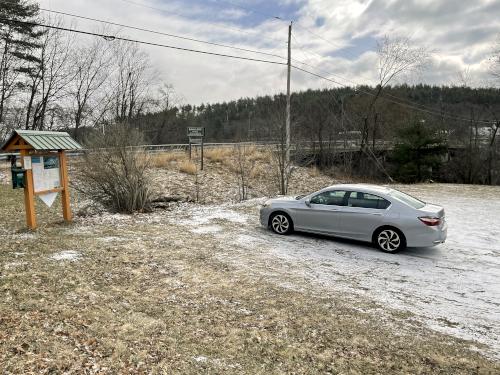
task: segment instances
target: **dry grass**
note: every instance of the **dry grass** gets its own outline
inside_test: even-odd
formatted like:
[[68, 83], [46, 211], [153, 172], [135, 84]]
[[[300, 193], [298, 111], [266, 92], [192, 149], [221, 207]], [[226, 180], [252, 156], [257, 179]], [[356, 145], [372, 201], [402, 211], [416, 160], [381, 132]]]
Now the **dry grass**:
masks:
[[189, 160], [185, 160], [181, 162], [179, 166], [179, 170], [180, 172], [192, 175], [195, 175], [197, 172], [197, 166], [193, 161]]
[[204, 152], [204, 156], [205, 156], [207, 160], [218, 163], [226, 162], [228, 160], [232, 158], [233, 154], [233, 148], [229, 147], [223, 147], [219, 148], [210, 148], [205, 150]]
[[251, 147], [247, 147], [246, 154], [248, 156], [249, 160], [262, 163], [270, 163], [272, 159], [272, 155], [270, 150], [262, 149], [263, 148], [258, 148], [254, 146], [249, 146]]
[[[225, 248], [205, 235], [195, 235], [176, 224], [179, 213], [95, 218], [69, 225], [60, 224], [60, 206], [50, 209], [39, 209], [40, 229], [35, 233], [23, 232], [22, 193], [0, 185], [0, 263], [1, 267], [0, 332], [0, 364], [3, 373], [98, 373], [105, 374], [140, 373], [315, 374], [320, 373], [399, 374], [403, 373], [486, 374], [500, 373], [499, 365], [468, 349], [468, 343], [435, 333], [413, 325], [398, 326], [398, 319], [387, 318], [394, 324], [387, 325], [378, 313], [372, 315], [370, 304], [360, 298], [355, 305], [341, 296], [321, 297], [275, 285], [242, 269], [231, 267], [220, 260]], [[79, 261], [55, 261], [49, 258], [55, 253], [69, 250], [83, 254]]]
[[[232, 166], [234, 164], [234, 160], [237, 159], [237, 155], [238, 151], [236, 146], [234, 147], [225, 147], [209, 149], [205, 150], [205, 155], [206, 159], [212, 162], [217, 163], [221, 163], [228, 166]], [[242, 145], [246, 159], [251, 162], [269, 162], [271, 158], [271, 155], [269, 151], [259, 148], [255, 146], [250, 146]]]
[[154, 154], [149, 157], [150, 159], [151, 166], [155, 168], [166, 168], [170, 167], [174, 163], [184, 162], [188, 158], [184, 152], [175, 152], [167, 152]]

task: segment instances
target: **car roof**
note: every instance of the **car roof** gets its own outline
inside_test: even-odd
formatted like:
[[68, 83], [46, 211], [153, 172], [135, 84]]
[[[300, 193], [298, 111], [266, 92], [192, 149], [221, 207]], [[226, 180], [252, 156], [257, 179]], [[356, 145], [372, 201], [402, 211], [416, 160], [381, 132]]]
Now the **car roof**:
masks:
[[338, 185], [333, 185], [321, 190], [341, 189], [346, 190], [350, 190], [364, 192], [382, 193], [385, 194], [389, 193], [392, 189], [390, 187], [378, 185], [370, 184], [336, 184]]

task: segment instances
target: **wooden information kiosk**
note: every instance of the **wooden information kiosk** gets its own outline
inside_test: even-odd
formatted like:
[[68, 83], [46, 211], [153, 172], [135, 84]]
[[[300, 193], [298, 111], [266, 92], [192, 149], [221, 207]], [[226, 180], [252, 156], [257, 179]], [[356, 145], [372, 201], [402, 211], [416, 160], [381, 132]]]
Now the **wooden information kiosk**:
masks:
[[37, 227], [34, 197], [39, 196], [50, 207], [60, 191], [62, 195], [62, 202], [63, 216], [66, 221], [72, 221], [67, 166], [67, 157], [65, 151], [83, 148], [65, 132], [16, 130], [2, 147], [1, 151], [12, 153], [19, 153], [19, 157], [12, 156], [12, 180], [13, 188], [24, 188], [24, 195], [27, 226], [33, 230]]

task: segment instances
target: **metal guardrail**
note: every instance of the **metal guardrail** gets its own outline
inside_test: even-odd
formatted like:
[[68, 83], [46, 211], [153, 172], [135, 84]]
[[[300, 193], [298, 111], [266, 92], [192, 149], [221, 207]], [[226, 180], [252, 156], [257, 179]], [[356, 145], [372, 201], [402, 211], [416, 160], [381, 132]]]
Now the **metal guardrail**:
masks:
[[[312, 141], [302, 142], [298, 145], [292, 145], [291, 150], [300, 149], [312, 149], [319, 148], [320, 143], [335, 148], [342, 148], [349, 150], [360, 147], [360, 142], [356, 141], [339, 141], [331, 142], [325, 141], [323, 142]], [[169, 144], [151, 145], [129, 146], [125, 148], [129, 150], [144, 151], [151, 153], [166, 152], [187, 151], [189, 147], [188, 143], [184, 144]], [[264, 141], [262, 142], [235, 142], [213, 143], [204, 143], [205, 149], [214, 148], [229, 148], [237, 146], [262, 148], [275, 146], [279, 146], [281, 144], [276, 141]], [[85, 149], [73, 152], [68, 152], [68, 155], [73, 156], [81, 155], [86, 152], [98, 151], [98, 149]], [[379, 147], [393, 146], [392, 142], [380, 141], [375, 144]], [[192, 145], [192, 147], [196, 147], [200, 145]]]
[[[302, 142], [297, 145], [292, 145], [291, 150], [295, 151], [299, 149], [311, 151], [319, 149], [321, 144], [323, 144], [323, 149], [328, 148], [338, 152], [344, 151], [349, 152], [359, 150], [361, 145], [360, 140], [339, 140], [331, 142], [327, 141], [322, 142], [314, 141], [310, 141]], [[174, 152], [180, 152], [187, 151], [189, 147], [188, 143], [182, 144], [168, 144], [152, 145], [130, 146], [126, 149], [138, 151], [145, 151], [149, 153]], [[281, 145], [276, 141], [262, 141], [260, 142], [230, 142], [208, 143], [204, 144], [205, 149], [216, 148], [228, 148], [238, 146], [263, 148], [275, 146]], [[392, 141], [377, 141], [375, 144], [376, 148], [389, 150], [393, 148], [396, 143]], [[80, 156], [87, 152], [93, 152], [98, 150], [88, 149], [74, 151], [69, 151], [67, 156], [74, 157]], [[0, 154], [0, 161], [6, 161], [10, 155], [20, 155], [17, 153]], [[197, 147], [200, 145], [191, 145]]]

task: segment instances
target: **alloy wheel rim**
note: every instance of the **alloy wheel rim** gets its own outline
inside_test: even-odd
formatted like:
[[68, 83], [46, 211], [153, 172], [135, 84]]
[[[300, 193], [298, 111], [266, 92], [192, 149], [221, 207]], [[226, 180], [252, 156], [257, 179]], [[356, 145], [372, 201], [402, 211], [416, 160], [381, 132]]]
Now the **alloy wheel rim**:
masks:
[[277, 215], [273, 218], [272, 222], [272, 226], [274, 230], [278, 233], [282, 234], [287, 232], [289, 228], [289, 222], [285, 215]]
[[401, 243], [401, 240], [399, 234], [393, 230], [388, 229], [381, 232], [378, 237], [378, 243], [383, 250], [387, 251], [392, 252], [398, 249]]

